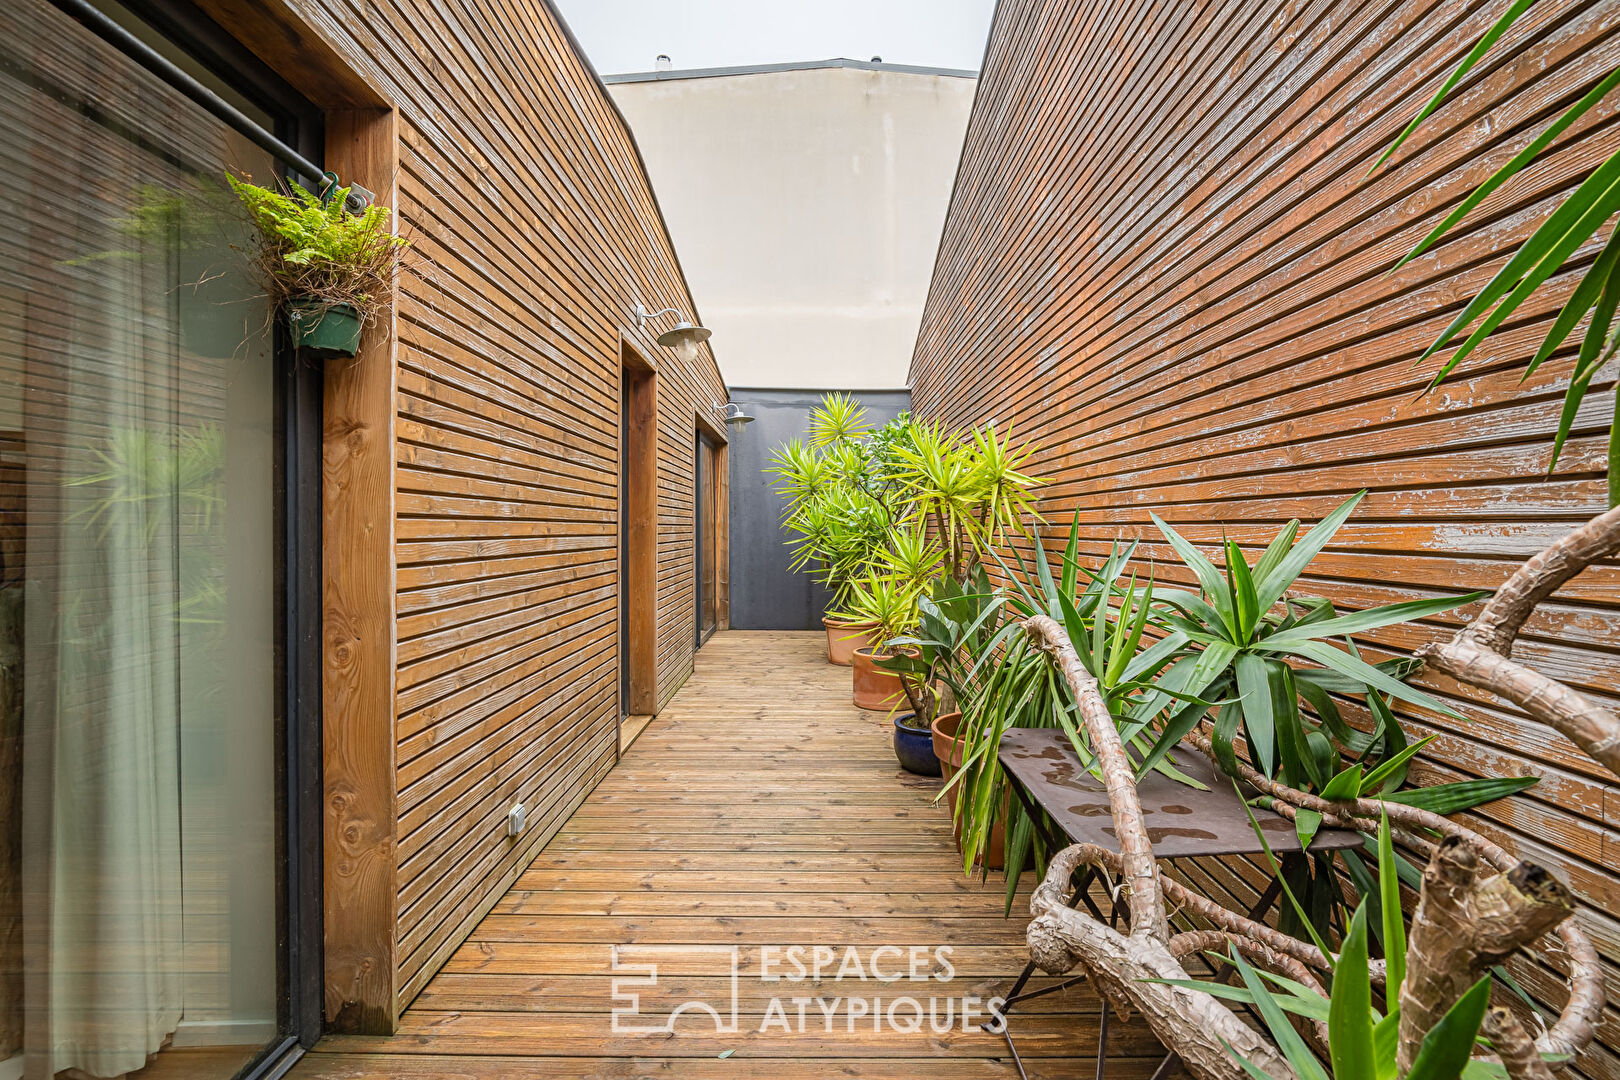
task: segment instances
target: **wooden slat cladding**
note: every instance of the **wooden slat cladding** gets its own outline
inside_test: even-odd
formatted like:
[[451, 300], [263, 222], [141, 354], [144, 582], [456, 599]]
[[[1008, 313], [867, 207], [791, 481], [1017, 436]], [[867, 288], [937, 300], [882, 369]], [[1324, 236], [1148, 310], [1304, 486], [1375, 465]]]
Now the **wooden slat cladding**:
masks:
[[[320, 100], [325, 84], [366, 83], [398, 113], [398, 220], [419, 258], [399, 289], [394, 504], [397, 630], [394, 755], [397, 791], [394, 1012], [410, 1001], [616, 758], [621, 338], [657, 365], [657, 702], [667, 702], [693, 668], [693, 416], [727, 396], [708, 347], [689, 365], [653, 340], [667, 322], [637, 328], [634, 305], [697, 314], [630, 134], [546, 0], [447, 5], [420, 0], [283, 0], [262, 13], [215, 0], [208, 7], [293, 83]], [[528, 827], [516, 842], [505, 837], [506, 810], [517, 801], [528, 809]], [[299, 69], [338, 57], [355, 75]], [[248, 33], [267, 17], [297, 32]]]
[[[1114, 540], [1140, 538], [1161, 582], [1178, 574], [1148, 517], [1156, 512], [1205, 546], [1231, 536], [1253, 557], [1288, 517], [1315, 520], [1359, 488], [1371, 493], [1301, 585], [1348, 608], [1498, 586], [1524, 557], [1606, 506], [1601, 474], [1609, 394], [1591, 396], [1555, 474], [1545, 472], [1571, 351], [1520, 385], [1519, 374], [1576, 276], [1568, 271], [1434, 394], [1417, 396], [1436, 365], [1413, 366], [1420, 352], [1591, 165], [1620, 146], [1615, 110], [1607, 105], [1485, 205], [1433, 254], [1386, 274], [1443, 214], [1620, 60], [1620, 7], [1576, 0], [1538, 3], [1389, 167], [1365, 179], [1373, 161], [1504, 6], [1461, 0], [1263, 0], [1242, 4], [1162, 4], [1144, 0], [1001, 0], [912, 365], [913, 401], [921, 416], [961, 426], [994, 419], [1044, 447], [1032, 469], [1053, 479], [1042, 508], [1056, 532], [1078, 514], [1087, 554], [1099, 559]], [[1573, 885], [1610, 970], [1610, 1001], [1619, 999], [1620, 787], [1564, 739], [1488, 697], [1426, 674], [1419, 679], [1471, 716], [1469, 725], [1409, 711], [1413, 731], [1437, 734], [1421, 778], [1537, 774], [1543, 781], [1526, 796], [1480, 809], [1475, 824]], [[1617, 569], [1595, 567], [1539, 611], [1516, 655], [1609, 701], [1617, 700]], [[1473, 615], [1471, 610], [1365, 636], [1373, 655], [1408, 653]], [[1584, 1074], [1620, 1078], [1620, 1016], [1612, 1008]], [[1561, 1002], [1558, 981], [1536, 962], [1520, 959], [1520, 980], [1544, 1001]], [[1243, 894], [1253, 883], [1227, 871], [1206, 883]]]

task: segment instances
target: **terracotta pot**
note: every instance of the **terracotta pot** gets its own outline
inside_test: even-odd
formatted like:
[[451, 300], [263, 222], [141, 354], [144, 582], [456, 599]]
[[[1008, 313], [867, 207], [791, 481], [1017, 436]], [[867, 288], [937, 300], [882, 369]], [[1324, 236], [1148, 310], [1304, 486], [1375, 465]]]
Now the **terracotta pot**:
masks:
[[853, 701], [856, 706], [863, 709], [886, 713], [906, 700], [900, 676], [877, 668], [874, 663], [874, 659], [887, 659], [891, 654], [877, 652], [874, 647], [864, 646], [855, 650], [852, 666], [853, 672]]
[[825, 618], [821, 619], [826, 632], [828, 661], [834, 665], [851, 666], [856, 648], [876, 645], [876, 624], [844, 623]]
[[[955, 740], [961, 720], [961, 712], [952, 712], [936, 718], [931, 727], [934, 752], [940, 763], [942, 779], [948, 785], [962, 762], [962, 745]], [[991, 831], [985, 865], [990, 869], [1002, 869], [1005, 861], [1005, 822], [1008, 810], [1007, 797], [1010, 793], [1004, 793], [1001, 811]], [[962, 846], [962, 824], [956, 817], [957, 787], [946, 787], [946, 798], [954, 826], [953, 830], [959, 852]]]

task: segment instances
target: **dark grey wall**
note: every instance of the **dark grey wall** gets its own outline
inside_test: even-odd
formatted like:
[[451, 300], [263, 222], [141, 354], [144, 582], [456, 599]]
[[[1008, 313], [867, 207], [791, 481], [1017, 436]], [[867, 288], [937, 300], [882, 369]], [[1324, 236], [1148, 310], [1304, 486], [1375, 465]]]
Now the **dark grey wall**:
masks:
[[[808, 415], [828, 391], [730, 388], [730, 398], [757, 419], [729, 439], [728, 455], [730, 470], [730, 543], [731, 627], [738, 629], [818, 629], [827, 601], [826, 590], [803, 574], [789, 571], [789, 553], [780, 524], [783, 502], [770, 488], [771, 477], [764, 472], [773, 450], [794, 437], [808, 435]], [[851, 392], [867, 407], [867, 419], [876, 427], [909, 408], [910, 393], [905, 390]]]

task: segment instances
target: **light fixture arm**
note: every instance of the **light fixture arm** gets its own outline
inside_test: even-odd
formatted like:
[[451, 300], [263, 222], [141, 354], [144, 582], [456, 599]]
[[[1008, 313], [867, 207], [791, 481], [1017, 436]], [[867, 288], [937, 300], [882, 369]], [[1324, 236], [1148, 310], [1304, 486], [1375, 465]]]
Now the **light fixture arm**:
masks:
[[651, 320], [659, 318], [667, 314], [680, 314], [679, 308], [668, 307], [656, 312], [649, 312], [642, 304], [637, 303], [632, 311], [636, 320], [638, 328]]

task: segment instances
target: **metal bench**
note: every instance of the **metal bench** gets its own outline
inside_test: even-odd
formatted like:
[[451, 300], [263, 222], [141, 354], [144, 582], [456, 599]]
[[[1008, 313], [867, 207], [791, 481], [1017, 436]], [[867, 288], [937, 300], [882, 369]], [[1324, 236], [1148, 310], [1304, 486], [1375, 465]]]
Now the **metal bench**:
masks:
[[[1264, 850], [1253, 826], [1257, 822], [1286, 872], [1305, 860], [1294, 824], [1273, 811], [1253, 808], [1254, 821], [1231, 780], [1217, 772], [1206, 757], [1193, 751], [1175, 750], [1170, 756], [1176, 768], [1206, 786], [1201, 791], [1154, 771], [1136, 787], [1156, 859], [1261, 854]], [[997, 756], [1012, 788], [1050, 852], [1080, 842], [1118, 851], [1108, 796], [1104, 785], [1083, 767], [1066, 734], [1058, 729], [1012, 728], [1003, 735]], [[1082, 975], [1031, 992], [1023, 992], [1036, 967], [1028, 963], [1006, 995], [1002, 1022], [980, 1025], [990, 1034], [1002, 1033], [1021, 1077], [1027, 1077], [1006, 1018], [1016, 1004], [1068, 988], [1085, 979]], [[1362, 835], [1350, 830], [1323, 828], [1313, 837], [1309, 853], [1362, 848]], [[1114, 897], [1106, 917], [1088, 893], [1095, 871], [1089, 870], [1075, 881], [1074, 905], [1084, 903], [1095, 917], [1114, 925], [1124, 908]], [[1274, 878], [1247, 915], [1259, 920], [1280, 897], [1282, 883]], [[1110, 1008], [1102, 1001], [1096, 1076], [1104, 1078]], [[1153, 1080], [1163, 1080], [1180, 1061], [1170, 1052], [1156, 1070]]]

